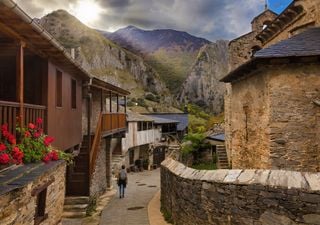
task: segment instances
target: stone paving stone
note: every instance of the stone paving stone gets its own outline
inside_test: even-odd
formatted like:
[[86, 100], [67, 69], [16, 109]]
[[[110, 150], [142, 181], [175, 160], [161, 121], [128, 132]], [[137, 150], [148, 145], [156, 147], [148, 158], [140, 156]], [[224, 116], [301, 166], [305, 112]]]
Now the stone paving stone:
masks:
[[[100, 225], [149, 225], [148, 210], [148, 204], [152, 198], [157, 192], [160, 188], [160, 169], [152, 171], [148, 171], [128, 174], [128, 180], [129, 182], [125, 194], [125, 198], [119, 198], [119, 194], [118, 192], [102, 212], [100, 223]], [[142, 209], [132, 210], [128, 210], [128, 208], [132, 208], [135, 207], [143, 207]], [[146, 185], [140, 186], [138, 185], [144, 184]], [[157, 187], [150, 187], [155, 186]]]

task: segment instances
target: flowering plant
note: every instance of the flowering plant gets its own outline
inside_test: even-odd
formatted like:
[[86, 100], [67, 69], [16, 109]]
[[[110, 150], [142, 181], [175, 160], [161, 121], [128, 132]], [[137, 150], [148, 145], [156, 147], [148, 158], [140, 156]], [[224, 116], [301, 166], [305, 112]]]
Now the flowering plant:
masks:
[[8, 131], [8, 124], [1, 125], [1, 131], [0, 152], [0, 165], [16, 164], [27, 163], [33, 162], [42, 161], [46, 163], [52, 160], [55, 161], [61, 159], [63, 159], [67, 161], [71, 161], [72, 159], [71, 155], [58, 150], [52, 147], [51, 144], [54, 140], [54, 138], [46, 135], [41, 127], [43, 120], [39, 117], [34, 124], [30, 122], [26, 128], [21, 128], [17, 126], [16, 130], [20, 135], [20, 140], [18, 144], [15, 136]]

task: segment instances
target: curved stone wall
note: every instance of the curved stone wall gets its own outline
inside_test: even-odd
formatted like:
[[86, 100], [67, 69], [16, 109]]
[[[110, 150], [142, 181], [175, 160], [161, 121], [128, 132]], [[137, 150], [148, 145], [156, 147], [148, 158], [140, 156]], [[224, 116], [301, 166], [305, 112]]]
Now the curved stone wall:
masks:
[[225, 170], [203, 171], [191, 169], [172, 159], [168, 158], [162, 163], [161, 172], [161, 203], [162, 209], [169, 213], [177, 225], [207, 225], [211, 224], [218, 225], [232, 224], [269, 225], [291, 225], [320, 224], [320, 173], [305, 173], [292, 171], [276, 170]]

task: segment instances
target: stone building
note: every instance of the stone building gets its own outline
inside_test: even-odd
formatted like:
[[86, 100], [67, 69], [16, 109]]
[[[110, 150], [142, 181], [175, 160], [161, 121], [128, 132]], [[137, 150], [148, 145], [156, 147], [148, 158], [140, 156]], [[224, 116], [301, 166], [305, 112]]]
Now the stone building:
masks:
[[[294, 36], [306, 30], [319, 25], [320, 21], [319, 13], [320, 7], [320, 2], [315, 0], [295, 0], [279, 15], [272, 13], [267, 10], [254, 19], [259, 19], [260, 26], [254, 25], [259, 23], [252, 22], [252, 32], [242, 36], [230, 42], [229, 49], [230, 71], [234, 70], [238, 67], [251, 60], [255, 52], [270, 46]], [[227, 91], [225, 97], [225, 111], [226, 123], [225, 127], [226, 139], [226, 145], [229, 161], [233, 161], [232, 165], [238, 167], [240, 159], [235, 146], [236, 146], [241, 142], [236, 135], [236, 130], [235, 119], [237, 112], [233, 111], [235, 104], [239, 104], [232, 98], [239, 93], [234, 93], [233, 84], [227, 83]], [[265, 88], [261, 82], [251, 83], [255, 81], [250, 81], [250, 85], [248, 84], [247, 88], [250, 89], [250, 87], [260, 85], [260, 89]], [[263, 168], [267, 167], [268, 157], [263, 160], [260, 166]], [[258, 71], [275, 69], [276, 68], [265, 67], [257, 69]], [[306, 137], [301, 132], [300, 138], [301, 142]], [[280, 168], [286, 167], [282, 161]], [[264, 102], [265, 106], [267, 106], [269, 102]], [[250, 99], [246, 99], [246, 102], [250, 102]], [[264, 27], [260, 25], [264, 23]], [[258, 99], [256, 95], [254, 99]], [[276, 55], [274, 51], [272, 54]]]
[[[229, 71], [234, 69], [250, 59], [253, 53], [261, 49], [261, 42], [255, 38], [261, 31], [277, 17], [277, 14], [268, 9], [267, 9], [259, 15], [254, 18], [251, 23], [252, 25], [252, 31], [237, 38], [231, 41], [230, 41], [228, 49], [229, 63]], [[231, 129], [231, 101], [232, 89], [230, 84], [226, 84], [225, 103], [225, 132], [226, 138], [225, 143], [228, 156], [229, 164], [232, 160], [231, 149], [231, 138], [232, 134]]]
[[240, 168], [287, 169], [301, 171], [320, 171], [320, 140], [319, 136], [320, 126], [320, 108], [317, 102], [320, 97], [320, 79], [318, 75], [320, 50], [320, 28], [310, 28], [304, 32], [271, 46], [258, 51], [251, 60], [227, 75], [222, 81], [232, 83], [232, 101], [231, 112], [232, 144], [233, 168]]

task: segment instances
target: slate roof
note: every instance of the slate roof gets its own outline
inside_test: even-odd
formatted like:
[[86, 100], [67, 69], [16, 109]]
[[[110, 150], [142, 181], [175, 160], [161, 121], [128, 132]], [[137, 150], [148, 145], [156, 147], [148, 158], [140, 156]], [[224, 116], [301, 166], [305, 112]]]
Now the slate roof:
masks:
[[286, 40], [281, 41], [269, 47], [256, 52], [253, 58], [249, 61], [243, 64], [231, 72], [219, 81], [226, 82], [231, 82], [244, 76], [254, 70], [257, 63], [264, 61], [268, 63], [272, 63], [272, 61], [268, 61], [268, 59], [290, 58], [294, 58], [316, 56], [320, 56], [320, 27], [316, 28], [311, 28], [302, 33], [294, 36]]
[[320, 28], [311, 28], [306, 31], [290, 38], [286, 40], [282, 41], [267, 48], [259, 50], [254, 56], [256, 58], [268, 58], [302, 56], [316, 56], [320, 55]]
[[21, 188], [36, 180], [37, 179], [42, 176], [49, 171], [56, 170], [57, 166], [65, 162], [61, 160], [57, 161], [50, 161], [49, 163], [45, 164], [41, 162], [37, 163], [33, 163], [16, 166], [0, 173], [0, 195], [2, 195], [16, 189]]
[[172, 123], [176, 124], [180, 122], [179, 121], [168, 119], [158, 117], [152, 116], [148, 116], [150, 117], [154, 120], [154, 124], [168, 124]]
[[167, 119], [175, 121], [178, 121], [179, 123], [177, 127], [178, 132], [179, 131], [182, 131], [186, 129], [188, 126], [188, 114], [186, 113], [154, 113], [150, 114], [145, 114], [147, 115], [158, 118]]
[[134, 112], [127, 112], [127, 121], [130, 122], [135, 122], [139, 121], [150, 122], [154, 121], [154, 118], [144, 115], [139, 114]]
[[215, 135], [210, 135], [206, 138], [209, 139], [219, 141], [223, 141], [224, 143], [225, 139], [225, 134], [217, 134]]

